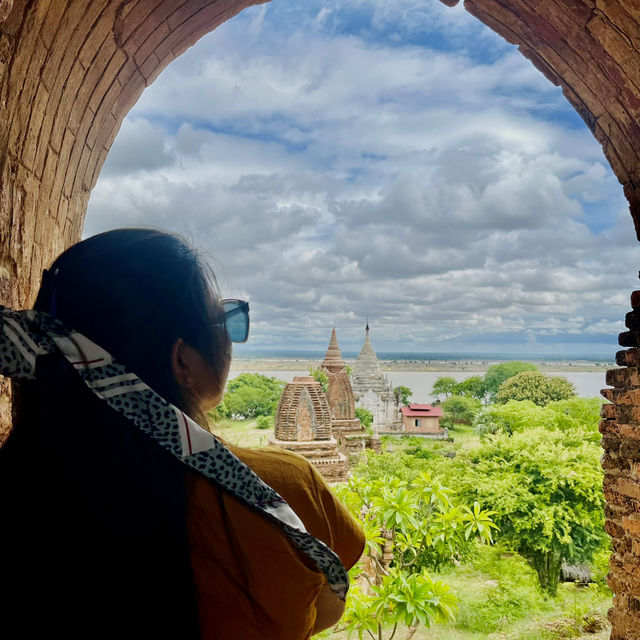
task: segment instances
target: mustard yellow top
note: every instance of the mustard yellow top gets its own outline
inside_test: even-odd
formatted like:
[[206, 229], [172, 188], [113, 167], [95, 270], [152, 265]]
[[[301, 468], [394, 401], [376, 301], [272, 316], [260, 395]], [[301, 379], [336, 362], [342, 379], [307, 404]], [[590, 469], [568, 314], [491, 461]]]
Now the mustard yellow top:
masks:
[[[324, 576], [290, 544], [277, 527], [230, 496], [224, 494], [203, 477], [190, 472], [187, 479], [188, 503], [187, 524], [202, 640], [305, 640], [310, 637], [316, 617], [315, 601], [325, 581]], [[348, 570], [356, 563], [364, 549], [364, 536], [360, 527], [333, 494], [320, 474], [301, 456], [276, 448], [249, 450], [228, 446], [236, 455], [282, 496], [302, 520], [309, 533], [323, 541], [336, 552]]]

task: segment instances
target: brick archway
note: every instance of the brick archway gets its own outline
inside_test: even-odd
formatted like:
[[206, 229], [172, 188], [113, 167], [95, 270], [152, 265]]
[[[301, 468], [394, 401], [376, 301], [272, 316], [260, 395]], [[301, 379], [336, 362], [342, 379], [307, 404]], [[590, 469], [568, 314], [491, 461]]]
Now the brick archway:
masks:
[[[0, 302], [23, 308], [32, 301], [44, 265], [80, 236], [89, 195], [122, 120], [145, 88], [174, 59], [205, 34], [257, 0], [0, 0]], [[465, 0], [465, 8], [515, 45], [554, 83], [559, 85], [600, 143], [629, 200], [631, 214], [640, 238], [640, 12], [637, 0]], [[607, 508], [607, 527], [615, 542], [610, 582], [617, 596], [611, 615], [614, 640], [640, 638], [640, 381], [638, 377], [640, 321], [633, 311], [626, 320], [631, 331], [621, 337], [621, 344], [632, 348], [619, 356], [619, 363], [628, 366], [608, 378], [615, 387], [601, 428], [604, 434]], [[640, 314], [640, 293], [631, 302]], [[8, 408], [0, 406], [0, 423]], [[441, 0], [450, 7], [459, 0]]]

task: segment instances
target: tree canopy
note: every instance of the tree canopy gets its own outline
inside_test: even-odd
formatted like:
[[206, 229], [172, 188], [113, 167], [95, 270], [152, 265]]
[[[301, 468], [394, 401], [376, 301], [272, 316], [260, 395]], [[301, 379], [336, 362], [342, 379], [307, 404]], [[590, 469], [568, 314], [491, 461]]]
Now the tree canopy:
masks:
[[440, 396], [446, 397], [455, 393], [457, 389], [457, 381], [452, 377], [448, 377], [440, 377], [434, 382], [432, 390], [432, 394], [438, 397], [438, 399], [441, 399]]
[[494, 365], [489, 367], [484, 377], [484, 383], [485, 391], [492, 399], [497, 393], [500, 386], [504, 381], [524, 371], [538, 371], [538, 369], [534, 364], [520, 361], [511, 361]]
[[388, 455], [370, 453], [366, 462], [373, 461], [371, 466], [361, 461], [347, 484], [338, 489], [340, 497], [355, 517], [361, 520], [366, 539], [365, 552], [361, 563], [352, 571], [352, 575], [364, 578], [369, 586], [366, 593], [355, 587], [350, 593], [343, 622], [345, 628], [363, 638], [365, 634], [373, 638], [392, 640], [398, 627], [407, 627], [407, 638], [411, 638], [419, 627], [453, 620], [457, 599], [444, 582], [432, 579], [427, 570], [458, 560], [461, 550], [475, 540], [488, 545], [493, 541], [492, 532], [496, 527], [492, 520], [492, 512], [484, 509], [476, 501], [472, 507], [455, 502], [455, 492], [426, 473], [413, 468], [414, 476], [410, 485], [395, 475], [371, 475], [372, 469], [387, 467], [376, 464]]
[[582, 398], [574, 397], [570, 399], [552, 402], [545, 406], [539, 406], [529, 400], [518, 401], [510, 400], [503, 404], [494, 404], [486, 406], [475, 416], [474, 425], [477, 432], [482, 436], [498, 432], [509, 434], [523, 432], [530, 428], [540, 427], [551, 430], [555, 429], [562, 430], [579, 429], [582, 433], [584, 439], [598, 444], [601, 438], [598, 427], [602, 402], [597, 398]]
[[223, 402], [225, 411], [228, 417], [252, 418], [262, 415], [272, 415], [275, 411], [278, 401], [286, 383], [275, 378], [253, 373], [243, 373], [228, 382]]
[[406, 406], [409, 402], [409, 399], [413, 394], [412, 390], [404, 385], [401, 385], [394, 388], [393, 391], [395, 396], [400, 396], [402, 404]]
[[557, 590], [561, 561], [588, 561], [601, 546], [605, 537], [603, 508], [602, 473], [599, 462], [600, 446], [585, 440], [581, 429], [562, 430], [531, 427], [510, 435], [499, 433], [467, 454], [464, 472], [460, 473], [458, 489], [467, 501], [477, 500], [495, 512], [494, 521], [500, 528], [500, 538], [531, 562], [538, 574], [541, 587], [553, 595]]
[[441, 404], [446, 422], [449, 427], [453, 427], [455, 423], [463, 423], [470, 424], [473, 420], [475, 416], [481, 409], [481, 402], [476, 398], [458, 395], [452, 395], [445, 400]]
[[499, 387], [496, 396], [496, 401], [502, 403], [512, 400], [529, 400], [539, 406], [544, 406], [554, 401], [565, 400], [576, 395], [575, 386], [564, 377], [547, 375], [537, 371], [524, 371], [504, 381]]
[[462, 381], [456, 385], [455, 393], [459, 395], [475, 398], [482, 400], [485, 396], [486, 393], [485, 382], [482, 376], [476, 375], [468, 378]]

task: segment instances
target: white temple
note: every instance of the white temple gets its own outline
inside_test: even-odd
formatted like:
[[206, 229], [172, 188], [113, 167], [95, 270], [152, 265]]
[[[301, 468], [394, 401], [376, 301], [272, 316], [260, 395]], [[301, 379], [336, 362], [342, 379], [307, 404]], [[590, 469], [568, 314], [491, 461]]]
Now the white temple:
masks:
[[370, 330], [367, 322], [365, 334], [365, 341], [354, 365], [351, 380], [356, 406], [365, 408], [373, 414], [373, 426], [376, 431], [387, 431], [400, 430], [402, 425], [398, 401], [393, 392], [393, 387], [388, 377], [382, 374], [378, 359], [372, 346], [369, 335]]

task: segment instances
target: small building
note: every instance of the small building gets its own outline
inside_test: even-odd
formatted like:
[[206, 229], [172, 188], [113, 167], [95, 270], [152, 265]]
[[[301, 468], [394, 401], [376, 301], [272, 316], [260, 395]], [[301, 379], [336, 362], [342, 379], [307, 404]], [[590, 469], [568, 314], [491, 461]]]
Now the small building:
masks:
[[443, 416], [443, 412], [441, 407], [427, 404], [412, 403], [408, 406], [401, 407], [403, 426], [403, 433], [422, 434], [433, 436], [447, 437], [447, 429], [441, 428], [439, 424], [440, 420]]

